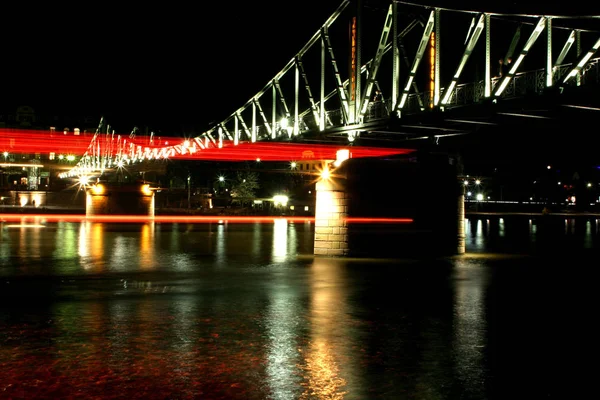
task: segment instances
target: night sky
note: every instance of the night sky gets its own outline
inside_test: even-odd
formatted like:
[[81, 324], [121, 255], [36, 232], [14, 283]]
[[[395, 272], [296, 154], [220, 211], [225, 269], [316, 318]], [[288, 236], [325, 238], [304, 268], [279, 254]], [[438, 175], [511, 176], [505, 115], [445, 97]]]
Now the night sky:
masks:
[[[3, 80], [0, 104], [5, 110], [24, 104], [33, 106], [36, 110], [62, 114], [81, 114], [99, 118], [103, 114], [120, 131], [129, 131], [134, 125], [155, 127], [176, 135], [200, 132], [212, 121], [219, 121], [226, 117], [266, 84], [294, 55], [340, 4], [340, 0], [302, 0], [304, 1], [211, 2], [158, 2], [135, 6], [123, 3], [119, 7], [99, 2], [65, 6], [51, 3], [5, 7], [0, 22], [0, 39], [3, 43], [1, 66]], [[578, 4], [575, 10], [564, 9], [564, 2], [546, 2], [543, 10], [532, 1], [508, 2], [485, 6], [489, 10], [583, 14], [593, 12], [591, 4]], [[442, 6], [478, 9], [474, 2], [445, 0], [434, 3]], [[373, 6], [387, 7], [388, 1], [364, 0]]]

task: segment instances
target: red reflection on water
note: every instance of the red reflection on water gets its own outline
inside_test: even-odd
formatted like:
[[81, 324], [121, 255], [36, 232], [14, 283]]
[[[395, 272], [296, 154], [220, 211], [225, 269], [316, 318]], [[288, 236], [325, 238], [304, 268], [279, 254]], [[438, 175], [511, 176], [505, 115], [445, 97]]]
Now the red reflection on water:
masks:
[[[272, 223], [278, 220], [286, 220], [290, 222], [315, 222], [315, 217], [296, 217], [292, 216], [288, 217], [256, 216], [207, 216], [185, 215], [161, 215], [157, 216], [135, 215], [97, 215], [93, 216], [66, 214], [41, 214], [37, 215], [9, 214], [1, 214], [0, 221], [5, 222], [21, 221], [24, 224], [32, 222], [38, 223], [43, 222], [56, 222], [60, 221], [69, 222], [81, 222], [90, 221], [95, 222], [128, 223], [159, 222], [174, 223], [180, 222], [191, 223]], [[413, 223], [413, 218], [378, 218], [356, 217], [350, 217], [343, 219], [349, 223]]]

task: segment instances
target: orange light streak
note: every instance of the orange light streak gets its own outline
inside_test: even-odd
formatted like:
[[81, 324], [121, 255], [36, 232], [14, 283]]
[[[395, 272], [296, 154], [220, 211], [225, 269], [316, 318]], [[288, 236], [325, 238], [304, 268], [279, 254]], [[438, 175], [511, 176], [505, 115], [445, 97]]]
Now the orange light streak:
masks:
[[435, 80], [435, 32], [432, 31], [430, 41], [430, 108], [434, 108], [434, 102]]

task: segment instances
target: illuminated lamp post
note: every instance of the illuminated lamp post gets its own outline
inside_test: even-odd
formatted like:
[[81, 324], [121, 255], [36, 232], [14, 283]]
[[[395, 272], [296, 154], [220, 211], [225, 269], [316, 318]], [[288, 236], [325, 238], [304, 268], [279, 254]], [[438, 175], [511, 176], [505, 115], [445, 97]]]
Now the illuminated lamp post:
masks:
[[191, 177], [189, 171], [188, 173], [187, 179], [188, 193], [188, 209], [192, 208], [191, 207]]

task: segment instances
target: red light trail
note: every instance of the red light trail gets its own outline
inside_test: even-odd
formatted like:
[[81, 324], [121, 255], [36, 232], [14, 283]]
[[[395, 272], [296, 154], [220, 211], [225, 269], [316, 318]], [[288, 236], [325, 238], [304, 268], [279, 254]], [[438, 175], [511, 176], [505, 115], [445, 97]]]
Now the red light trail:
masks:
[[[27, 215], [19, 214], [0, 214], [0, 222], [19, 222], [25, 226], [30, 223], [39, 224], [45, 222], [95, 222], [118, 223], [145, 223], [149, 222], [170, 223], [272, 223], [276, 221], [283, 220], [294, 223], [315, 222], [315, 217], [297, 217], [293, 216], [287, 217], [247, 216], [204, 216], [182, 215], [146, 216], [148, 215], [97, 215], [93, 216], [70, 214], [31, 214]], [[413, 218], [377, 218], [355, 217], [348, 217], [343, 220], [348, 223], [386, 224], [413, 223]]]
[[[237, 145], [228, 140], [222, 141], [222, 148], [211, 143], [208, 147], [202, 148], [194, 139], [176, 138], [164, 138], [151, 144], [147, 140], [131, 139], [127, 136], [101, 134], [96, 137], [95, 143], [100, 145], [102, 153], [108, 156], [116, 156], [120, 153], [159, 154], [161, 149], [177, 147], [178, 151], [172, 151], [168, 157], [154, 157], [159, 158], [171, 158], [191, 160], [222, 161], [279, 161], [322, 160], [335, 160], [337, 151], [341, 149], [348, 149], [350, 158], [395, 156], [412, 153], [414, 149], [332, 145], [277, 142], [241, 142]], [[11, 129], [0, 129], [0, 157], [2, 152], [15, 153], [32, 153], [62, 155], [82, 156], [90, 149], [94, 135], [89, 133], [77, 135], [46, 131]], [[191, 147], [182, 146], [186, 139]]]

